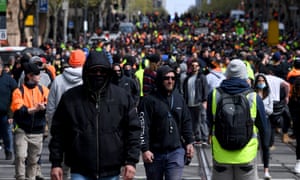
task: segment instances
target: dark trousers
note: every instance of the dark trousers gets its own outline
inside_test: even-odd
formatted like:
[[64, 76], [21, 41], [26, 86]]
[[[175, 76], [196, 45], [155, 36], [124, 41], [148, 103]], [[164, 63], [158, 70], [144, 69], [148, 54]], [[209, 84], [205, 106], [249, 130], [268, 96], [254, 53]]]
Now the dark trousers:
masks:
[[0, 115], [0, 136], [3, 140], [3, 141], [5, 152], [13, 152], [13, 139], [12, 128], [12, 124], [9, 124], [8, 121], [8, 117], [5, 115]]
[[154, 159], [152, 163], [144, 163], [147, 179], [152, 180], [181, 180], [182, 178], [183, 171], [184, 165], [184, 159], [185, 151], [183, 148], [179, 148], [175, 150], [167, 153], [154, 153]]
[[194, 107], [189, 107], [190, 113], [191, 113], [192, 123], [193, 132], [195, 137], [195, 141], [205, 141], [205, 143], [208, 139], [209, 132], [208, 127], [206, 116], [206, 111], [203, 107], [202, 105]]

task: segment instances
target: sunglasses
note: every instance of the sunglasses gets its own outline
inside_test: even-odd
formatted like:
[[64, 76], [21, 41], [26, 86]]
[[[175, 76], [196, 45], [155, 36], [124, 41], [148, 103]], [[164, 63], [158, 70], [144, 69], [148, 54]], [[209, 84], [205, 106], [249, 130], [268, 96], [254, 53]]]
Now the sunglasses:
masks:
[[173, 76], [163, 76], [164, 77], [161, 79], [165, 80], [170, 80], [170, 78], [173, 82], [175, 79], [175, 77]]
[[88, 72], [89, 75], [100, 75], [105, 76], [110, 73], [109, 72], [107, 69], [103, 68], [92, 68], [94, 69], [89, 69]]

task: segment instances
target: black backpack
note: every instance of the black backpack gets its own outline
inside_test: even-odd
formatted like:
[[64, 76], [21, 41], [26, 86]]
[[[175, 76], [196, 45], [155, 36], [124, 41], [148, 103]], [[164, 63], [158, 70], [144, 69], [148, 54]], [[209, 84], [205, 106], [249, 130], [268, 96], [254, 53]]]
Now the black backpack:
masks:
[[253, 131], [254, 121], [251, 117], [250, 110], [250, 104], [252, 104], [250, 97], [254, 97], [248, 93], [253, 93], [253, 90], [248, 90], [238, 94], [231, 95], [224, 92], [221, 88], [217, 88], [216, 97], [217, 105], [214, 123], [215, 127], [215, 135], [218, 141], [222, 148], [229, 150], [238, 150], [243, 148], [249, 142], [253, 135]]

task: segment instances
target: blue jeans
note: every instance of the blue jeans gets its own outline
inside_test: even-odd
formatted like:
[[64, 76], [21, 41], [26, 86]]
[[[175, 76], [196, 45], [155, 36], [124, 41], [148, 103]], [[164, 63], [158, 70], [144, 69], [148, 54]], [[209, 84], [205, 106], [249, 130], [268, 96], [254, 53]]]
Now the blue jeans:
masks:
[[96, 179], [84, 176], [80, 174], [76, 173], [71, 173], [71, 180], [119, 180], [119, 176], [113, 176], [100, 178]]
[[158, 153], [154, 153], [154, 159], [152, 163], [144, 163], [147, 179], [159, 180], [163, 180], [164, 178], [163, 177], [165, 176], [165, 180], [181, 180], [182, 178], [183, 171], [184, 165], [184, 159], [185, 151], [183, 148], [179, 148], [171, 152], [162, 154]]
[[0, 118], [0, 137], [4, 138], [3, 139], [3, 142], [5, 147], [5, 151], [8, 152], [12, 152], [13, 150], [13, 139], [12, 128], [12, 124], [9, 124], [8, 121], [8, 117], [5, 115], [1, 115]]

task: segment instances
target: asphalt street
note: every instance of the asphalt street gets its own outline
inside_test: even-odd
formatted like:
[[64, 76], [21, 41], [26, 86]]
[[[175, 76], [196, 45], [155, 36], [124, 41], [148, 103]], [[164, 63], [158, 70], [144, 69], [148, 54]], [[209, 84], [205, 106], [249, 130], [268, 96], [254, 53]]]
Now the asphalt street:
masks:
[[[271, 150], [270, 165], [270, 172], [272, 179], [277, 180], [300, 180], [300, 174], [294, 174], [293, 169], [296, 161], [295, 150], [295, 142], [291, 144], [285, 144], [281, 142], [281, 135], [277, 134], [275, 140], [275, 149]], [[189, 166], [185, 166], [184, 171], [183, 180], [190, 180], [209, 179], [211, 175], [211, 164], [212, 166], [211, 150], [210, 146], [196, 146], [197, 153]], [[0, 152], [0, 180], [11, 180], [15, 179], [14, 174], [15, 170], [14, 169], [13, 160], [7, 161], [4, 156], [4, 152], [3, 148]], [[50, 169], [51, 165], [48, 160], [49, 153], [47, 148], [48, 144], [48, 138], [45, 142], [43, 151], [42, 156], [42, 171], [45, 179], [50, 179]], [[137, 166], [137, 173], [135, 179], [140, 180], [146, 179], [143, 164], [141, 160]], [[257, 161], [258, 160], [259, 164], [258, 166], [260, 179], [263, 179], [263, 166], [259, 153]], [[204, 175], [203, 171], [206, 171], [206, 175]], [[206, 159], [208, 162], [203, 163]], [[202, 158], [204, 155], [206, 158]]]

